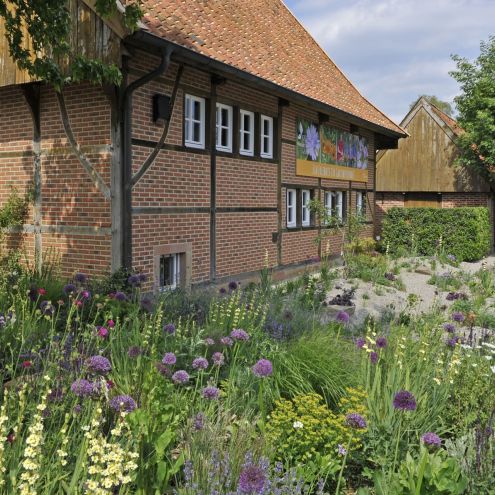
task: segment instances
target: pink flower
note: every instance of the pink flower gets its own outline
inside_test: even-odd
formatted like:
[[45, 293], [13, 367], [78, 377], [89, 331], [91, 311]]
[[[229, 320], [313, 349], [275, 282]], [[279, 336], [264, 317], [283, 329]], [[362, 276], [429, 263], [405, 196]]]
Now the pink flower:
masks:
[[115, 322], [111, 319], [107, 321], [107, 325], [109, 328], [113, 328], [115, 326]]
[[32, 367], [32, 362], [29, 360], [25, 360], [24, 362], [23, 360], [22, 367], [24, 368], [28, 368]]
[[38, 290], [38, 294], [42, 296], [46, 295], [46, 291], [47, 293], [46, 289], [42, 288], [39, 288]]
[[104, 327], [100, 326], [99, 328], [98, 326], [98, 336], [100, 336], [102, 338], [107, 338], [109, 334], [108, 329]]

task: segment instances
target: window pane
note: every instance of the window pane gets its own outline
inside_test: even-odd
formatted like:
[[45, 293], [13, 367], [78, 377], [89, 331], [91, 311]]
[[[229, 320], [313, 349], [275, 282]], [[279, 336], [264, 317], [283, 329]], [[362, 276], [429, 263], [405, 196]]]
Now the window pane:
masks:
[[251, 144], [250, 141], [251, 135], [248, 133], [244, 133], [243, 138], [244, 136], [244, 140], [243, 147], [244, 149], [248, 150], [251, 148]]
[[191, 100], [190, 98], [186, 98], [185, 103], [185, 117], [187, 120], [190, 116], [190, 110]]
[[200, 142], [201, 140], [201, 127], [200, 123], [196, 122], [194, 122], [192, 123], [193, 131], [193, 141], [196, 142]]
[[244, 114], [243, 119], [243, 128], [244, 130], [249, 131], [250, 129], [250, 115], [246, 114]]
[[193, 116], [194, 120], [196, 120], [200, 121], [201, 119], [201, 105], [199, 101], [194, 101], [193, 103], [194, 113], [193, 111]]
[[224, 126], [228, 126], [228, 111], [226, 108], [222, 108], [221, 112], [222, 118], [222, 125]]
[[221, 146], [227, 147], [228, 145], [228, 129], [226, 128], [222, 128], [221, 131]]

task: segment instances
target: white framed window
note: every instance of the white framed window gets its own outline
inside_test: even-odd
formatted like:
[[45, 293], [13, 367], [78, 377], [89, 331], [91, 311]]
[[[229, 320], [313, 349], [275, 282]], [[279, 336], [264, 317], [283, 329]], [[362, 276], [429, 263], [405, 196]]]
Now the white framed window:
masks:
[[343, 220], [344, 208], [344, 193], [341, 191], [336, 191], [332, 194], [334, 194], [334, 209], [337, 217], [341, 220]]
[[181, 282], [181, 256], [178, 252], [173, 254], [161, 255], [159, 262], [159, 290], [163, 291], [177, 288]]
[[254, 155], [254, 114], [255, 113], [243, 110], [240, 110], [240, 124], [239, 128], [240, 132], [240, 141], [239, 152], [241, 155], [252, 156]]
[[296, 218], [296, 203], [297, 199], [296, 194], [296, 189], [287, 189], [286, 207], [286, 219], [288, 228], [292, 228], [296, 227], [297, 223]]
[[366, 194], [363, 192], [358, 192], [360, 191], [356, 192], [356, 211], [358, 215], [364, 216], [366, 213]]
[[205, 148], [205, 99], [197, 96], [186, 94], [185, 97], [184, 125], [184, 142], [186, 147], [201, 148]]
[[273, 118], [261, 114], [261, 129], [260, 156], [263, 158], [273, 158]]
[[325, 191], [324, 196], [324, 205], [328, 216], [332, 216], [333, 214], [333, 197], [332, 192], [328, 191]]
[[311, 198], [309, 190], [303, 190], [305, 189], [301, 190], [301, 225], [304, 226], [310, 226], [310, 210], [308, 204]]
[[233, 110], [231, 106], [225, 105], [217, 102], [216, 107], [216, 150], [227, 152], [232, 152], [232, 132]]

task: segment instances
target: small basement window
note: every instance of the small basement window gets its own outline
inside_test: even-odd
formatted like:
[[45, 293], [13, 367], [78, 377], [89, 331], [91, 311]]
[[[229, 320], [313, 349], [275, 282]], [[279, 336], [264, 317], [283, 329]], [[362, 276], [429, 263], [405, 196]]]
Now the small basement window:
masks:
[[261, 147], [260, 156], [263, 158], [273, 158], [273, 118], [261, 114]]
[[184, 126], [184, 143], [186, 147], [199, 148], [203, 149], [205, 146], [205, 99], [191, 95], [185, 94], [185, 101]]
[[182, 255], [178, 253], [162, 255], [161, 254], [159, 262], [159, 290], [164, 291], [162, 290], [174, 289], [181, 285], [181, 259]]
[[310, 226], [310, 210], [308, 204], [311, 198], [309, 190], [301, 190], [301, 222], [302, 226]]
[[296, 189], [287, 189], [287, 209], [286, 207], [287, 227], [289, 228], [293, 228], [297, 226], [296, 217]]
[[239, 152], [241, 155], [252, 156], [254, 155], [254, 113], [249, 111], [241, 110], [240, 113], [240, 147]]
[[232, 120], [233, 110], [231, 106], [225, 105], [217, 102], [216, 109], [216, 150], [227, 152], [232, 152]]

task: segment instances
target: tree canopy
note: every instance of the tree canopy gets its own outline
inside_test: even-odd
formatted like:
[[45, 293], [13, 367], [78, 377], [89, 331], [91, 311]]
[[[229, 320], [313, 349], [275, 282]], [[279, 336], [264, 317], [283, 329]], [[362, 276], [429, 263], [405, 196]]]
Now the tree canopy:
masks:
[[449, 74], [460, 84], [461, 94], [455, 98], [456, 106], [459, 114], [457, 119], [464, 132], [459, 138], [458, 143], [461, 153], [459, 164], [475, 169], [493, 184], [495, 180], [495, 36], [491, 36], [487, 42], [481, 42], [479, 56], [472, 62], [457, 55], [451, 56], [458, 67]]
[[435, 106], [441, 110], [449, 116], [452, 116], [454, 111], [453, 106], [448, 102], [439, 99], [437, 96], [433, 95], [422, 94], [417, 97], [419, 98], [410, 104], [410, 109], [415, 105], [417, 100], [422, 97]]
[[[31, 77], [45, 81], [60, 90], [65, 83], [86, 80], [100, 84], [106, 82], [118, 84], [122, 78], [118, 67], [72, 53], [71, 47], [69, 43], [72, 23], [66, 1], [57, 0], [0, 0], [0, 17], [5, 23], [5, 29], [11, 56], [21, 70], [26, 70]], [[122, 5], [122, 14], [125, 25], [131, 30], [135, 29], [142, 15], [141, 0], [131, 0]], [[118, 7], [117, 0], [95, 0], [95, 11], [103, 18], [116, 14]], [[26, 39], [25, 31], [30, 39]]]

